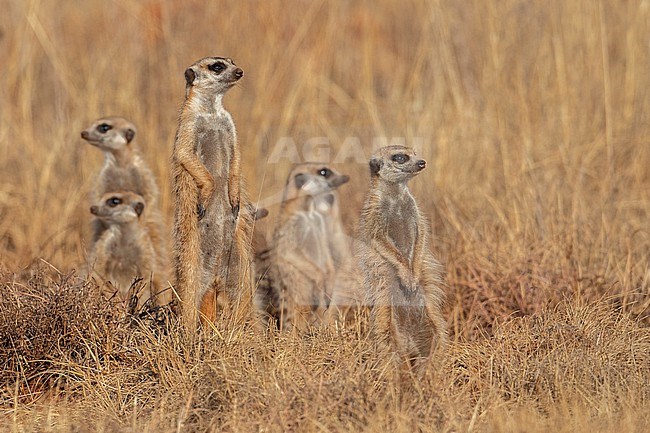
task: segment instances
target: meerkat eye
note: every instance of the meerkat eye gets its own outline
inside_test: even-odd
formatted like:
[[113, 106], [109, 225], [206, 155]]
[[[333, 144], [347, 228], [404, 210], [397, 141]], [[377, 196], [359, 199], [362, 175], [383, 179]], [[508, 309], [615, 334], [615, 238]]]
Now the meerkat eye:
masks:
[[226, 68], [225, 64], [222, 62], [217, 62], [208, 66], [209, 69], [214, 72], [219, 73], [223, 72]]
[[408, 161], [409, 161], [409, 156], [405, 154], [396, 154], [392, 156], [392, 161], [393, 161], [399, 164], [402, 164]]
[[321, 168], [318, 172], [318, 174], [326, 178], [329, 178], [333, 173], [330, 169], [326, 168]]
[[102, 133], [106, 133], [108, 131], [112, 129], [112, 126], [108, 124], [104, 123], [101, 123], [97, 128], [98, 131]]
[[110, 207], [115, 207], [121, 204], [122, 204], [122, 199], [121, 199], [117, 197], [110, 197], [106, 202], [106, 204]]

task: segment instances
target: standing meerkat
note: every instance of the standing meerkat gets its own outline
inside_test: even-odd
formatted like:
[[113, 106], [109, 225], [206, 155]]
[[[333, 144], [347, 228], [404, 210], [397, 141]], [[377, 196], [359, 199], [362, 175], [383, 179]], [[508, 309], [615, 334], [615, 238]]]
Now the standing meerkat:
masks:
[[321, 163], [304, 163], [295, 166], [289, 175], [284, 191], [283, 199], [268, 258], [269, 266], [270, 290], [260, 286], [256, 294], [257, 309], [270, 318], [278, 320], [280, 329], [297, 331], [303, 333], [308, 330], [309, 325], [323, 323], [332, 297], [332, 282], [336, 271], [350, 254], [339, 214], [338, 199], [336, 189], [349, 181], [348, 177]]
[[222, 105], [223, 95], [240, 80], [244, 73], [231, 59], [219, 57], [207, 57], [196, 62], [185, 71], [186, 89], [184, 102], [181, 108], [171, 163], [175, 197], [174, 250], [176, 273], [176, 289], [180, 299], [182, 319], [188, 331], [197, 325], [200, 311], [202, 320], [215, 322], [218, 309], [239, 303], [245, 305], [251, 302], [253, 287], [253, 263], [251, 251], [254, 215], [243, 188], [240, 162], [241, 157], [237, 142], [235, 125], [230, 114]]
[[[116, 289], [123, 300], [129, 300], [129, 289], [136, 278], [141, 277], [146, 280], [157, 277], [154, 273], [156, 257], [153, 244], [147, 229], [140, 220], [145, 208], [144, 198], [140, 195], [133, 192], [110, 192], [105, 194], [94, 204], [90, 207], [90, 211], [106, 227], [97, 240], [93, 243], [91, 253], [91, 261], [93, 273], [102, 280], [109, 282]], [[138, 297], [138, 307], [151, 297], [148, 283]]]
[[441, 312], [441, 306], [444, 295], [442, 288], [442, 268], [428, 249], [428, 226], [407, 186], [407, 182], [426, 167], [426, 161], [417, 158], [412, 150], [403, 146], [388, 146], [380, 149], [370, 160], [370, 185], [364, 202], [359, 225], [359, 241], [356, 246], [358, 260], [365, 277], [365, 283], [372, 308], [370, 315], [370, 330], [380, 344], [391, 347], [413, 367], [423, 366], [436, 348], [446, 344], [446, 324]]
[[[107, 193], [117, 191], [130, 191], [142, 196], [146, 207], [142, 219], [154, 246], [156, 261], [154, 271], [158, 278], [156, 280], [164, 283], [167, 279], [166, 270], [168, 265], [167, 248], [167, 236], [164, 236], [164, 225], [159, 209], [159, 190], [154, 175], [142, 157], [138, 148], [133, 140], [136, 134], [136, 128], [134, 124], [123, 117], [110, 116], [98, 119], [90, 126], [81, 132], [81, 137], [90, 144], [100, 149], [105, 155], [104, 164], [97, 177], [96, 183], [91, 193], [91, 202], [95, 204], [99, 200]], [[93, 242], [100, 238], [103, 232], [108, 228], [102, 218], [95, 218], [92, 223], [92, 236]], [[166, 295], [158, 299], [159, 304], [163, 302]], [[164, 288], [159, 286], [154, 289], [158, 292]]]

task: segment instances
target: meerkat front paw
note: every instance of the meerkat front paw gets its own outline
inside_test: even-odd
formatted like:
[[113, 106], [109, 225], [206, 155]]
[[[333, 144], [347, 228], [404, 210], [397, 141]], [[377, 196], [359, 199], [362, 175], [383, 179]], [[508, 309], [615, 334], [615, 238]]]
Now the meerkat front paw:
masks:
[[235, 204], [232, 204], [231, 202], [232, 212], [235, 219], [237, 218], [240, 210], [240, 204], [238, 200]]
[[201, 219], [203, 217], [208, 207], [215, 189], [214, 183], [206, 183], [201, 188], [199, 193], [197, 210], [199, 210], [199, 214]]
[[199, 203], [198, 205], [197, 203], [197, 210], [198, 220], [200, 220], [205, 216], [206, 210], [203, 204]]
[[400, 289], [405, 293], [410, 294], [416, 291], [417, 287], [417, 283], [413, 277], [410, 273], [406, 273], [399, 276], [398, 280], [399, 280]]

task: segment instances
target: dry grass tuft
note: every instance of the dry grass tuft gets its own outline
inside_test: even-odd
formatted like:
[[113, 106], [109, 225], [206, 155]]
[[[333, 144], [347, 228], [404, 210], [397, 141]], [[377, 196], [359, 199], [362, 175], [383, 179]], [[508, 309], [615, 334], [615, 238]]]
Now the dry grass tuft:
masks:
[[544, 250], [529, 252], [520, 258], [483, 258], [472, 255], [461, 256], [448, 265], [448, 306], [452, 334], [459, 338], [471, 340], [492, 334], [493, 325], [513, 317], [521, 317], [536, 313], [564, 302], [580, 305], [595, 302], [608, 307], [613, 311], [622, 311], [646, 326], [650, 323], [650, 298], [641, 281], [628, 290], [618, 282], [606, 279], [604, 275], [585, 272], [569, 260], [555, 256], [553, 264], [549, 261]]
[[[69, 396], [85, 395], [83, 384], [87, 373], [96, 369], [103, 370], [104, 363], [116, 362], [121, 363], [131, 361], [135, 366], [140, 362], [130, 348], [132, 335], [138, 324], [148, 325], [151, 333], [164, 332], [164, 312], [161, 308], [147, 310], [146, 304], [136, 315], [127, 313], [128, 307], [114, 298], [107, 299], [93, 281], [82, 280], [72, 272], [64, 275], [57, 272], [48, 272], [41, 268], [36, 268], [21, 277], [2, 273], [2, 290], [5, 295], [0, 302], [0, 334], [2, 341], [0, 356], [3, 360], [2, 377], [4, 403], [11, 402], [31, 403], [52, 397], [57, 398], [59, 392]], [[16, 384], [14, 389], [8, 384]]]

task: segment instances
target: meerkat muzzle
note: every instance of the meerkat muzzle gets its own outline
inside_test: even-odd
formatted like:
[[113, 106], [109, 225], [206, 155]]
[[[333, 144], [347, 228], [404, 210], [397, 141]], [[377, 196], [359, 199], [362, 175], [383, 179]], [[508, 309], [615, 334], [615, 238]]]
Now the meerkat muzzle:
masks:
[[337, 187], [344, 184], [348, 182], [350, 178], [349, 177], [348, 175], [340, 175], [342, 176], [335, 177], [329, 184], [333, 187]]

